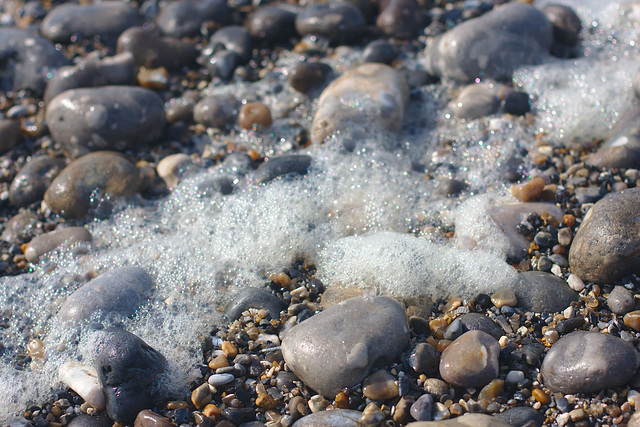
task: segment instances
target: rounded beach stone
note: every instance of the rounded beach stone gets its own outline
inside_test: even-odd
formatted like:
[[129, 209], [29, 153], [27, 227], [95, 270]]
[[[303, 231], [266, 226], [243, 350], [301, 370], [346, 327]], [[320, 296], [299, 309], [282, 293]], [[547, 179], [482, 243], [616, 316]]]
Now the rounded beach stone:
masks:
[[135, 194], [139, 189], [141, 180], [138, 168], [118, 153], [104, 152], [96, 152], [80, 157], [67, 166], [54, 180], [45, 193], [44, 200], [50, 209], [66, 218], [83, 218], [92, 207], [92, 199], [107, 196], [114, 198]]
[[13, 148], [17, 144], [20, 139], [21, 135], [21, 129], [20, 122], [15, 120], [7, 119], [0, 119], [0, 154], [4, 154]]
[[464, 87], [453, 102], [451, 106], [455, 116], [462, 119], [472, 120], [497, 113], [500, 105], [500, 100], [498, 96], [499, 87], [493, 84], [483, 84], [474, 84]]
[[635, 107], [623, 115], [617, 123], [613, 132], [598, 149], [597, 151], [589, 156], [586, 161], [587, 163], [598, 167], [617, 168], [637, 168], [640, 164], [640, 107]]
[[550, 23], [542, 12], [533, 6], [522, 3], [509, 3], [479, 17], [463, 22], [436, 39], [432, 44], [427, 46], [425, 57], [425, 65], [430, 74], [468, 82], [478, 78], [492, 78], [498, 80], [510, 80], [514, 69], [523, 65], [539, 63], [547, 55], [553, 41], [553, 31]]
[[531, 271], [518, 274], [518, 279], [511, 289], [515, 292], [519, 306], [526, 311], [555, 313], [563, 310], [569, 306], [573, 301], [577, 301], [579, 296], [576, 292], [572, 290], [564, 280], [550, 273]]
[[171, 427], [172, 425], [171, 420], [156, 413], [150, 410], [146, 409], [139, 412], [134, 422], [134, 427]]
[[599, 283], [610, 283], [619, 279], [628, 274], [640, 272], [640, 225], [637, 206], [640, 201], [640, 188], [634, 188], [610, 194], [598, 202], [589, 210], [575, 236], [569, 252], [569, 263], [573, 272], [584, 280]]
[[551, 3], [545, 5], [541, 10], [549, 21], [551, 22], [553, 29], [553, 35], [556, 42], [568, 46], [573, 46], [577, 44], [582, 25], [580, 19], [574, 10], [570, 7], [565, 5]]
[[425, 343], [418, 343], [409, 356], [408, 360], [411, 367], [417, 374], [424, 373], [432, 376], [438, 374], [438, 369], [440, 357], [440, 353], [432, 345]]
[[252, 38], [249, 32], [243, 27], [235, 25], [231, 25], [220, 29], [214, 33], [210, 40], [210, 45], [216, 47], [216, 49], [224, 48], [224, 50], [236, 52], [241, 63], [246, 63], [251, 58], [252, 48]]
[[384, 400], [391, 399], [398, 396], [398, 383], [395, 377], [385, 370], [379, 370], [365, 379], [363, 383], [363, 395], [367, 398], [373, 400]]
[[51, 100], [46, 109], [46, 120], [53, 139], [65, 149], [75, 156], [91, 151], [110, 149], [120, 150], [143, 144], [153, 143], [163, 135], [165, 121], [164, 104], [158, 95], [151, 90], [132, 86], [103, 86], [105, 87], [73, 89], [63, 92]]
[[290, 85], [299, 92], [307, 93], [312, 89], [321, 85], [332, 70], [331, 66], [327, 64], [319, 62], [298, 62], [290, 71], [287, 78]]
[[81, 414], [76, 417], [72, 419], [68, 426], [69, 427], [111, 427], [113, 423], [105, 414], [94, 416], [83, 414]]
[[311, 165], [311, 157], [306, 155], [281, 155], [283, 156], [276, 157], [262, 164], [256, 171], [254, 177], [255, 182], [260, 184], [269, 182], [281, 176], [292, 175], [306, 175]]
[[105, 409], [106, 405], [106, 400], [105, 395], [99, 383], [98, 376], [96, 369], [91, 366], [79, 362], [69, 361], [62, 364], [58, 370], [60, 381], [70, 388], [80, 396], [94, 408], [100, 411]]
[[324, 396], [332, 398], [345, 387], [353, 386], [364, 379], [373, 364], [381, 360], [392, 360], [403, 350], [409, 340], [409, 328], [406, 316], [402, 305], [391, 298], [366, 296], [353, 298], [332, 306], [320, 313], [293, 327], [282, 342], [282, 354], [287, 364], [294, 373], [311, 388]]
[[136, 10], [128, 3], [124, 1], [105, 1], [94, 4], [64, 4], [54, 7], [43, 20], [40, 28], [43, 35], [54, 42], [59, 43], [73, 42], [77, 38], [89, 39], [95, 36], [100, 36], [104, 42], [114, 45], [118, 36], [129, 27], [139, 25], [140, 21]]
[[21, 244], [31, 239], [38, 222], [38, 218], [29, 210], [22, 210], [5, 222], [3, 231], [2, 232], [2, 240], [10, 243]]
[[365, 20], [361, 11], [356, 7], [347, 3], [319, 3], [309, 6], [297, 14], [295, 21], [295, 27], [298, 33], [302, 36], [309, 34], [319, 35], [328, 39], [335, 44], [347, 44], [359, 40], [364, 32], [365, 24]]
[[182, 177], [194, 166], [191, 157], [184, 153], [177, 153], [165, 157], [159, 161], [156, 167], [157, 174], [165, 182], [168, 187], [173, 187], [177, 186]]
[[402, 39], [409, 39], [415, 37], [418, 31], [420, 15], [417, 11], [418, 6], [416, 0], [381, 0], [380, 5], [381, 11], [377, 18], [376, 23], [377, 28], [383, 31], [387, 36]]
[[230, 11], [226, 1], [222, 0], [182, 0], [169, 3], [162, 9], [157, 19], [157, 23], [164, 34], [177, 38], [193, 36], [197, 35], [200, 31], [201, 27], [206, 21], [210, 21], [220, 26], [228, 24], [230, 17]]
[[82, 321], [90, 318], [93, 313], [99, 310], [105, 312], [116, 312], [126, 316], [133, 314], [143, 300], [143, 296], [153, 287], [153, 282], [145, 271], [137, 267], [119, 267], [104, 273], [83, 285], [69, 296], [58, 311], [58, 319], [65, 321]]
[[249, 32], [253, 37], [270, 42], [284, 41], [296, 35], [295, 22], [298, 10], [294, 5], [277, 4], [275, 5], [266, 5], [258, 7], [252, 15], [248, 19], [246, 23]]
[[193, 110], [193, 117], [196, 122], [208, 127], [221, 128], [230, 125], [234, 122], [237, 108], [239, 104], [237, 100], [232, 95], [217, 95], [203, 98], [195, 106]]
[[430, 421], [432, 418], [432, 413], [434, 401], [432, 394], [424, 394], [417, 399], [411, 406], [410, 413], [413, 418], [418, 421]]
[[479, 330], [487, 333], [497, 339], [499, 339], [504, 333], [501, 327], [489, 317], [479, 313], [468, 313], [458, 318], [463, 326], [463, 331], [465, 332], [473, 330]]
[[188, 65], [194, 63], [198, 55], [197, 49], [191, 44], [184, 41], [168, 37], [162, 37], [154, 31], [140, 27], [133, 27], [123, 32], [117, 40], [117, 52], [130, 52], [133, 56], [136, 65], [151, 68], [155, 68], [164, 67], [170, 70], [177, 69]]
[[633, 345], [621, 339], [608, 334], [586, 331], [576, 331], [562, 337], [554, 344], [544, 358], [541, 369], [545, 385], [554, 391], [565, 393], [594, 393], [606, 388], [621, 386], [625, 384], [633, 377], [633, 373], [639, 365], [639, 356]]
[[519, 426], [538, 427], [542, 426], [545, 420], [545, 416], [540, 412], [528, 406], [522, 406], [518, 407], [513, 407], [508, 409], [503, 412], [495, 414], [494, 416], [512, 426]]
[[77, 226], [72, 226], [54, 230], [37, 236], [30, 241], [24, 253], [28, 261], [32, 263], [37, 263], [43, 255], [63, 245], [71, 245], [80, 242], [91, 242], [92, 238], [91, 233], [86, 228]]
[[164, 356], [147, 344], [137, 336], [125, 330], [116, 328], [108, 328], [96, 333], [95, 344], [96, 353], [95, 364], [101, 386], [105, 392], [107, 413], [112, 420], [125, 424], [131, 424], [141, 410], [150, 408], [161, 397], [156, 382], [165, 369], [166, 363]]
[[[403, 76], [387, 65], [378, 63], [367, 63], [350, 70], [334, 81], [323, 91], [318, 100], [318, 107], [312, 123], [310, 138], [313, 143], [321, 143], [327, 137], [339, 130], [345, 130], [349, 124], [366, 123], [368, 127], [373, 123], [377, 123], [385, 129], [390, 130], [397, 128], [402, 121], [406, 102], [408, 98], [408, 88]], [[352, 108], [353, 103], [359, 103], [359, 108]]]
[[623, 286], [616, 286], [609, 295], [607, 299], [607, 304], [613, 313], [618, 315], [622, 315], [634, 310], [635, 306], [635, 301], [632, 293]]
[[129, 53], [124, 53], [110, 57], [100, 58], [96, 55], [92, 55], [82, 60], [75, 65], [61, 67], [55, 75], [49, 81], [45, 90], [44, 99], [47, 104], [56, 96], [64, 91], [77, 88], [81, 88], [114, 85], [129, 85], [135, 83], [135, 70], [134, 57]]
[[483, 387], [498, 376], [500, 345], [494, 337], [482, 331], [469, 331], [460, 336], [445, 349], [440, 358], [440, 374], [445, 381], [455, 386], [462, 387], [472, 387], [476, 388]]
[[391, 64], [398, 56], [400, 51], [395, 45], [388, 41], [383, 39], [375, 40], [367, 44], [362, 54], [364, 62], [375, 62], [387, 64]]
[[495, 417], [489, 415], [476, 413], [469, 413], [457, 418], [440, 421], [420, 421], [407, 424], [407, 427], [512, 427], [511, 425]]
[[345, 409], [335, 409], [330, 411], [321, 411], [306, 416], [300, 419], [293, 424], [293, 427], [333, 427], [337, 426], [346, 427], [358, 427], [359, 425], [358, 421], [362, 415], [362, 412]]
[[227, 310], [227, 316], [230, 321], [236, 320], [241, 316], [243, 312], [250, 308], [263, 309], [268, 311], [272, 319], [279, 319], [281, 311], [286, 309], [285, 304], [277, 297], [264, 289], [258, 288], [246, 288], [240, 290], [232, 296], [231, 300], [233, 303]]

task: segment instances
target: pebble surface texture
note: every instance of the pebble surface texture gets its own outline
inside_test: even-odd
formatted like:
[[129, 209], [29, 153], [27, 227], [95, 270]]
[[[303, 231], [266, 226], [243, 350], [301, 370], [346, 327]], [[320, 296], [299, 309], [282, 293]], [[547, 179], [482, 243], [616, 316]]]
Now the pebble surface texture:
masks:
[[449, 383], [458, 386], [483, 387], [498, 376], [500, 347], [497, 340], [485, 332], [476, 330], [465, 333], [450, 344], [441, 355], [439, 371], [443, 379]]
[[[282, 352], [285, 360], [293, 372], [313, 389], [326, 397], [333, 397], [344, 387], [349, 387], [363, 380], [374, 363], [383, 359], [392, 358], [403, 350], [409, 339], [409, 329], [406, 316], [400, 304], [390, 298], [382, 297], [357, 297], [333, 306], [305, 322], [298, 325], [289, 332], [282, 343]], [[382, 329], [371, 329], [371, 323], [382, 325]]]

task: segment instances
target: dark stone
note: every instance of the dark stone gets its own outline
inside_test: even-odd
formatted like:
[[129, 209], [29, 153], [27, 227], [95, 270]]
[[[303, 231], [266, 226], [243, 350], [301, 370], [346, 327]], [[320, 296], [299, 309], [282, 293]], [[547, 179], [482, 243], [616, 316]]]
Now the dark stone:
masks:
[[408, 360], [411, 367], [417, 374], [424, 373], [433, 376], [438, 374], [438, 370], [440, 359], [440, 353], [432, 345], [425, 343], [419, 343], [411, 353]]
[[463, 325], [459, 318], [457, 318], [452, 322], [450, 323], [444, 333], [443, 338], [449, 340], [453, 341], [461, 335], [463, 334]]
[[387, 36], [402, 39], [410, 39], [415, 37], [418, 31], [420, 15], [417, 11], [417, 4], [416, 0], [382, 0], [380, 6], [381, 10], [376, 22], [376, 26], [384, 32]]
[[520, 406], [516, 407], [510, 408], [503, 412], [495, 414], [495, 417], [509, 424], [514, 427], [520, 427], [524, 426], [531, 427], [535, 426], [540, 427], [545, 422], [545, 417], [543, 413], [539, 412], [532, 408], [527, 406]]
[[234, 52], [237, 54], [241, 64], [248, 62], [251, 57], [252, 49], [252, 39], [250, 34], [247, 30], [240, 26], [227, 26], [215, 32], [210, 40], [210, 45], [216, 50], [221, 49]]
[[289, 72], [288, 79], [289, 84], [295, 89], [300, 92], [307, 93], [312, 89], [319, 86], [325, 82], [326, 78], [333, 69], [327, 64], [319, 62], [298, 62], [295, 67]]
[[30, 240], [34, 233], [39, 219], [29, 210], [23, 210], [15, 215], [5, 222], [3, 231], [2, 232], [2, 240], [18, 245]]
[[518, 306], [526, 311], [555, 313], [563, 310], [569, 306], [572, 302], [578, 300], [578, 294], [570, 288], [564, 280], [552, 274], [548, 273], [531, 271], [520, 273], [517, 280], [512, 289], [515, 293], [518, 301]]
[[223, 50], [216, 52], [206, 60], [205, 65], [213, 77], [218, 77], [223, 80], [228, 80], [232, 77], [235, 70], [239, 64], [239, 58], [237, 53], [233, 51]]
[[177, 38], [193, 36], [197, 35], [200, 31], [202, 25], [207, 21], [212, 21], [215, 25], [223, 26], [229, 23], [230, 17], [230, 10], [225, 0], [182, 0], [169, 3], [161, 11], [157, 19], [158, 25], [164, 34]]
[[333, 44], [347, 44], [358, 41], [364, 32], [365, 24], [364, 16], [358, 8], [352, 5], [344, 3], [335, 4], [327, 3], [322, 3], [309, 6], [298, 14], [295, 21], [295, 26], [298, 33], [302, 36], [309, 34], [319, 35], [326, 38]]
[[636, 168], [640, 166], [640, 107], [634, 107], [620, 118], [613, 132], [598, 149], [598, 150], [587, 158], [586, 163], [599, 167], [614, 168]]
[[281, 300], [266, 290], [259, 288], [246, 288], [239, 291], [231, 297], [232, 304], [227, 311], [228, 318], [232, 321], [239, 318], [244, 311], [250, 308], [264, 309], [268, 311], [272, 319], [279, 319], [281, 311], [287, 308]]
[[575, 317], [577, 318], [572, 318], [561, 321], [556, 325], [556, 331], [561, 335], [563, 335], [573, 331], [583, 326], [586, 320], [582, 317]]
[[254, 179], [256, 183], [261, 184], [269, 182], [279, 177], [289, 175], [306, 175], [311, 165], [311, 157], [306, 155], [282, 155], [262, 164], [256, 171], [255, 174]]
[[90, 232], [85, 227], [72, 226], [60, 228], [37, 236], [30, 241], [25, 251], [25, 256], [30, 263], [37, 263], [43, 255], [55, 249], [81, 242], [91, 243], [92, 239]]
[[163, 355], [156, 351], [135, 335], [122, 329], [108, 328], [97, 333], [95, 366], [98, 372], [99, 382], [105, 393], [107, 413], [112, 420], [126, 424], [131, 424], [139, 412], [144, 409], [149, 409], [160, 397], [157, 382], [165, 370], [166, 361]]
[[21, 137], [21, 129], [20, 122], [16, 120], [8, 119], [0, 119], [0, 154], [4, 154], [16, 146]]
[[236, 425], [238, 425], [256, 420], [254, 409], [250, 407], [246, 408], [232, 408], [228, 407], [221, 411], [222, 416]]
[[162, 37], [155, 32], [141, 27], [133, 27], [122, 33], [118, 39], [117, 44], [117, 52], [132, 52], [136, 65], [151, 68], [165, 67], [170, 70], [179, 69], [194, 63], [198, 55], [197, 49], [190, 43], [170, 37]]
[[298, 12], [297, 8], [287, 5], [268, 5], [257, 8], [247, 21], [247, 27], [251, 35], [257, 39], [261, 39], [267, 42], [274, 42], [285, 41], [296, 35], [295, 24], [296, 16]]
[[504, 112], [510, 114], [518, 116], [522, 116], [529, 112], [531, 108], [530, 103], [529, 95], [527, 93], [523, 92], [510, 91], [507, 96], [503, 99], [502, 104], [502, 108]]
[[446, 196], [452, 195], [456, 195], [460, 193], [468, 188], [468, 184], [466, 182], [455, 179], [446, 178], [439, 181], [437, 188], [439, 193]]
[[298, 386], [296, 386], [295, 381], [300, 381], [296, 375], [291, 372], [283, 371], [277, 372], [276, 381], [276, 386], [279, 391], [286, 393], [291, 391]]
[[68, 426], [69, 427], [111, 427], [112, 423], [107, 416], [103, 415], [95, 416], [81, 414], [76, 417], [72, 419]]
[[573, 46], [577, 44], [579, 39], [579, 35], [581, 30], [581, 22], [579, 17], [571, 7], [565, 5], [555, 4], [546, 4], [541, 10], [552, 25], [554, 40], [558, 43], [568, 46]]
[[390, 64], [399, 57], [399, 49], [395, 45], [386, 40], [376, 40], [368, 43], [363, 52], [363, 58], [364, 62], [374, 62]]
[[223, 128], [234, 123], [236, 119], [237, 109], [239, 105], [238, 101], [231, 95], [219, 95], [206, 97], [199, 101], [195, 106], [193, 112], [193, 117], [196, 122], [208, 127]]
[[601, 187], [579, 187], [574, 189], [574, 194], [579, 204], [594, 203], [598, 202], [604, 195], [600, 188]]
[[230, 154], [224, 158], [221, 165], [224, 170], [230, 173], [238, 174], [243, 175], [249, 172], [253, 167], [253, 159], [246, 153], [240, 152], [236, 152]]
[[473, 330], [479, 330], [487, 333], [497, 339], [499, 339], [504, 334], [501, 327], [489, 317], [479, 313], [469, 313], [459, 317], [459, 319], [463, 326], [463, 331], [465, 332]]
[[118, 36], [126, 29], [140, 24], [140, 20], [135, 9], [129, 3], [122, 1], [105, 1], [94, 4], [62, 4], [55, 7], [47, 14], [40, 27], [43, 35], [54, 42], [61, 43], [75, 42], [75, 38], [89, 39], [95, 36], [99, 36], [105, 44], [115, 45]]

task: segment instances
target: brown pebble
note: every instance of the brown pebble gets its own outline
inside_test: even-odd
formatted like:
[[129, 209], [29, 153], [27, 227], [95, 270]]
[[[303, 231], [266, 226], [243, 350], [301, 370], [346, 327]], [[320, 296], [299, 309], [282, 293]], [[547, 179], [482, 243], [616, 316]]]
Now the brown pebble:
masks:
[[138, 414], [134, 422], [134, 427], [171, 427], [171, 423], [170, 420], [150, 410], [141, 410]]
[[410, 414], [410, 409], [415, 400], [412, 396], [403, 396], [395, 406], [395, 410], [393, 414], [393, 421], [399, 424], [403, 425], [409, 423], [413, 418]]
[[385, 414], [375, 403], [371, 402], [365, 408], [358, 422], [358, 426], [367, 427], [373, 427], [381, 425], [385, 418]]
[[366, 378], [363, 383], [363, 392], [364, 396], [372, 400], [386, 400], [398, 396], [398, 385], [394, 376], [384, 370], [380, 370]]
[[511, 188], [511, 193], [514, 197], [523, 202], [528, 202], [533, 200], [539, 197], [542, 193], [544, 189], [545, 185], [544, 179], [538, 176], [536, 176], [527, 182], [520, 184], [513, 185]]
[[280, 272], [278, 273], [274, 273], [269, 276], [268, 279], [272, 281], [282, 288], [289, 288], [291, 281], [290, 277], [285, 273], [284, 272]]
[[517, 298], [515, 294], [512, 290], [508, 289], [503, 289], [496, 292], [491, 296], [491, 300], [494, 305], [498, 308], [505, 306], [514, 307], [517, 305]]
[[207, 405], [206, 405], [202, 412], [207, 417], [211, 418], [216, 419], [216, 420], [220, 418], [221, 412], [219, 408], [214, 404], [209, 404]]
[[339, 409], [350, 409], [350, 406], [348, 396], [343, 392], [341, 392], [336, 395], [334, 402], [334, 406]]
[[166, 406], [168, 410], [173, 410], [185, 408], [188, 408], [189, 404], [185, 401], [169, 401]]
[[253, 102], [243, 105], [238, 116], [238, 123], [243, 129], [262, 128], [269, 127], [272, 123], [272, 117], [269, 108], [265, 105], [259, 102]]
[[166, 68], [163, 67], [150, 69], [143, 67], [141, 67], [137, 75], [137, 80], [140, 86], [150, 89], [159, 90], [166, 89], [169, 84], [169, 74]]
[[225, 367], [229, 366], [228, 360], [225, 354], [220, 354], [210, 361], [209, 361], [208, 365], [210, 369], [214, 370]]
[[[296, 418], [307, 415], [310, 411], [306, 401], [302, 396], [294, 396], [289, 402], [287, 406], [292, 417]], [[348, 403], [348, 397], [347, 400]]]
[[30, 357], [35, 360], [41, 359], [45, 357], [44, 350], [44, 343], [40, 339], [36, 338], [30, 341], [27, 345], [27, 351]]
[[271, 409], [275, 409], [277, 406], [277, 401], [271, 397], [271, 396], [266, 393], [261, 393], [256, 400], [256, 405], [261, 408], [267, 410]]
[[195, 389], [194, 389], [191, 395], [191, 400], [194, 405], [198, 410], [206, 406], [212, 399], [212, 397], [209, 386], [206, 382]]
[[569, 227], [572, 227], [575, 223], [575, 216], [570, 214], [565, 214], [563, 218], [563, 222]]
[[625, 326], [626, 326], [633, 329], [637, 331], [640, 331], [640, 310], [636, 310], [628, 313], [624, 316], [624, 322]]
[[444, 318], [437, 318], [429, 321], [429, 327], [434, 337], [438, 339], [442, 339], [445, 331], [448, 325]]
[[536, 388], [534, 388], [531, 393], [535, 400], [541, 403], [546, 405], [550, 403], [551, 399], [549, 395], [540, 389]]
[[479, 400], [485, 400], [489, 402], [493, 401], [496, 397], [502, 393], [504, 389], [504, 381], [500, 379], [494, 379], [485, 386], [481, 390], [478, 397]]
[[226, 356], [230, 358], [234, 358], [237, 354], [238, 352], [237, 348], [235, 344], [229, 341], [224, 341], [221, 346], [222, 351], [224, 352]]

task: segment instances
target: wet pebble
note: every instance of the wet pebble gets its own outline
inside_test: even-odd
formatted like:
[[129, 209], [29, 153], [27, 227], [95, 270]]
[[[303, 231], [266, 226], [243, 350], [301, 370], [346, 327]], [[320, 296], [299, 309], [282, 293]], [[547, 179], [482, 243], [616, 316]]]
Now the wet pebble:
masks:
[[494, 321], [490, 318], [480, 313], [469, 313], [459, 317], [465, 332], [472, 330], [480, 330], [492, 336], [498, 340], [504, 333], [501, 327]]
[[550, 273], [533, 272], [523, 272], [518, 275], [518, 281], [514, 284], [513, 289], [516, 295], [518, 302], [518, 306], [527, 311], [540, 312], [558, 312], [563, 310], [573, 302], [578, 300], [578, 295], [568, 285], [564, 280]]
[[431, 421], [432, 417], [432, 411], [434, 402], [433, 397], [429, 394], [423, 394], [412, 404], [410, 409], [410, 413], [413, 418], [418, 421]]
[[527, 93], [514, 91], [510, 91], [502, 100], [501, 107], [502, 105], [502, 110], [506, 113], [518, 116], [522, 116], [529, 112], [531, 108], [529, 95]]
[[260, 184], [269, 182], [279, 177], [301, 175], [299, 176], [306, 175], [311, 165], [311, 157], [304, 155], [283, 155], [274, 158], [264, 163], [256, 170], [254, 178], [256, 183]]
[[574, 10], [570, 7], [565, 5], [552, 3], [544, 5], [541, 10], [552, 25], [554, 40], [558, 43], [568, 46], [575, 46], [578, 42], [582, 25], [580, 19]]
[[524, 406], [519, 406], [517, 407], [510, 408], [503, 412], [496, 414], [495, 417], [507, 423], [512, 426], [519, 426], [538, 427], [542, 426], [545, 420], [544, 416], [538, 411], [530, 407]]
[[210, 376], [208, 380], [208, 383], [213, 386], [219, 386], [227, 384], [231, 382], [235, 379], [234, 375], [227, 373], [224, 373], [220, 374], [215, 374]]
[[94, 408], [100, 411], [105, 409], [106, 405], [106, 398], [98, 379], [98, 374], [95, 368], [89, 365], [82, 363], [73, 361], [69, 361], [62, 364], [58, 371], [60, 381], [73, 390]]
[[240, 109], [238, 115], [238, 123], [241, 128], [248, 129], [263, 129], [271, 126], [273, 121], [269, 107], [260, 102], [251, 102], [243, 105]]
[[252, 38], [249, 32], [241, 26], [235, 26], [234, 25], [224, 27], [215, 32], [210, 40], [210, 45], [215, 49], [222, 49], [235, 52], [237, 54], [241, 64], [245, 63], [251, 58], [252, 44]]
[[613, 131], [596, 152], [588, 156], [586, 163], [599, 167], [618, 168], [632, 168], [637, 166], [640, 159], [640, 126], [638, 123], [640, 116], [640, 107], [635, 107], [626, 112], [618, 121]]
[[62, 246], [67, 246], [82, 242], [91, 243], [92, 239], [91, 233], [86, 228], [77, 226], [70, 226], [68, 227], [60, 228], [40, 235], [31, 240], [24, 251], [26, 259], [31, 263], [35, 263], [39, 262], [40, 258], [47, 253]]
[[228, 24], [230, 19], [230, 11], [226, 2], [222, 0], [181, 0], [170, 3], [163, 7], [157, 19], [157, 23], [162, 32], [166, 35], [178, 38], [193, 36], [197, 35], [200, 31], [201, 27], [207, 20], [221, 26]]
[[146, 409], [139, 412], [134, 422], [134, 427], [172, 427], [171, 420], [156, 413], [150, 410]]
[[130, 52], [133, 56], [136, 65], [151, 68], [165, 67], [170, 70], [178, 69], [193, 63], [197, 57], [198, 53], [197, 49], [190, 43], [170, 37], [162, 37], [154, 31], [141, 27], [133, 27], [123, 32], [118, 39], [117, 44], [117, 52]]
[[14, 207], [24, 207], [41, 200], [46, 190], [54, 179], [64, 167], [64, 160], [47, 156], [34, 157], [17, 173], [12, 182], [10, 187], [9, 200]]
[[10, 243], [21, 244], [31, 239], [36, 228], [38, 219], [30, 210], [23, 210], [7, 220], [4, 225], [4, 228], [2, 232], [2, 240]]
[[281, 311], [287, 308], [282, 301], [274, 295], [264, 289], [258, 288], [246, 288], [237, 292], [232, 298], [233, 304], [227, 309], [227, 315], [230, 320], [234, 320], [239, 318], [243, 312], [250, 308], [263, 309], [268, 311], [272, 319], [279, 319]]
[[498, 87], [493, 84], [486, 84], [482, 83], [469, 85], [463, 88], [453, 102], [451, 106], [455, 116], [462, 119], [471, 120], [483, 117], [496, 113], [500, 105], [500, 100], [498, 96]]
[[348, 427], [359, 427], [358, 423], [362, 414], [361, 412], [347, 409], [336, 409], [329, 411], [322, 411], [308, 415], [300, 419], [293, 424], [293, 427], [331, 427], [335, 426]]
[[398, 396], [398, 384], [396, 378], [386, 371], [384, 370], [380, 370], [366, 378], [363, 383], [363, 395], [372, 400], [384, 400], [391, 399]]
[[315, 62], [301, 61], [294, 66], [289, 73], [287, 79], [291, 87], [302, 93], [307, 93], [312, 89], [322, 85], [332, 70], [330, 65], [320, 62]]
[[0, 154], [4, 154], [16, 146], [20, 139], [21, 135], [21, 129], [20, 122], [15, 120], [7, 119], [0, 119]]
[[394, 44], [386, 40], [375, 40], [367, 44], [367, 45], [363, 51], [363, 62], [375, 62], [379, 63], [390, 64], [399, 57], [399, 49]]
[[615, 286], [607, 299], [607, 304], [613, 313], [619, 315], [623, 315], [631, 311], [635, 308], [635, 300], [632, 293], [623, 286]]
[[170, 188], [177, 186], [180, 181], [190, 170], [194, 169], [194, 165], [190, 156], [183, 153], [177, 153], [165, 157], [158, 162], [156, 169], [158, 175], [166, 184]]
[[291, 5], [281, 4], [273, 5], [269, 4], [257, 8], [247, 21], [247, 27], [249, 32], [253, 37], [264, 40], [268, 42], [274, 42], [285, 41], [296, 34], [295, 25], [296, 16], [298, 12], [297, 8]]
[[440, 353], [432, 345], [425, 343], [418, 343], [411, 353], [408, 360], [410, 365], [417, 374], [424, 373], [431, 375], [435, 375], [438, 371]]
[[440, 373], [443, 379], [453, 385], [461, 387], [482, 387], [498, 376], [499, 368], [498, 356], [501, 350], [497, 340], [490, 335], [481, 331], [469, 331], [451, 343], [443, 352], [440, 361]]
[[302, 36], [309, 34], [322, 36], [336, 44], [346, 44], [357, 41], [361, 38], [365, 27], [365, 20], [361, 11], [356, 7], [347, 3], [318, 3], [307, 7], [298, 13], [295, 20], [295, 27], [298, 33]]
[[199, 101], [195, 106], [193, 110], [193, 117], [196, 122], [209, 127], [223, 128], [233, 123], [238, 105], [237, 100], [231, 96], [219, 95], [206, 97]]

